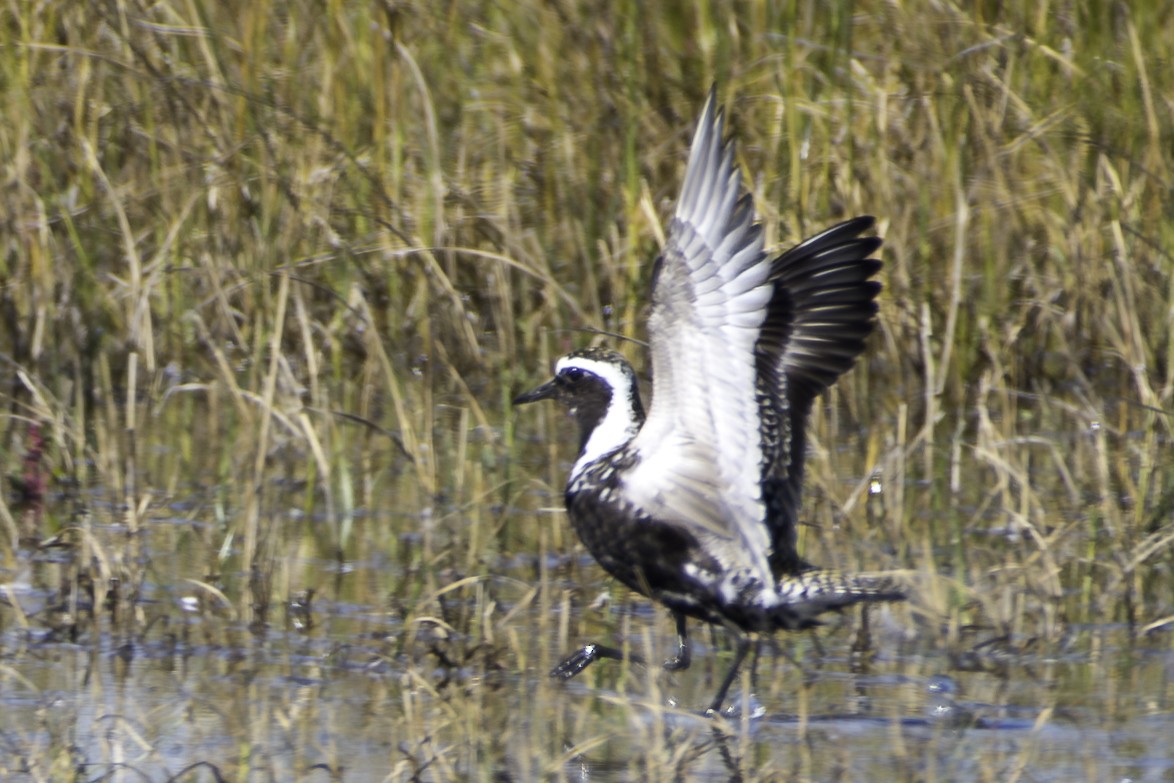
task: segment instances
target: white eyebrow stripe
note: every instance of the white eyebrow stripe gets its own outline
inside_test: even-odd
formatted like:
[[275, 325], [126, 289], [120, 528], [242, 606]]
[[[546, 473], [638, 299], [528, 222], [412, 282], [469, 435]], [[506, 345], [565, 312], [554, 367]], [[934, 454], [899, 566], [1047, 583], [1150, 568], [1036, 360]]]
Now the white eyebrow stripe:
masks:
[[556, 375], [569, 368], [577, 368], [595, 375], [610, 387], [611, 395], [607, 410], [599, 423], [594, 429], [571, 471], [570, 480], [574, 481], [588, 465], [626, 445], [638, 433], [641, 423], [636, 417], [630, 403], [631, 387], [635, 380], [614, 363], [595, 360], [586, 357], [566, 356], [556, 362]]

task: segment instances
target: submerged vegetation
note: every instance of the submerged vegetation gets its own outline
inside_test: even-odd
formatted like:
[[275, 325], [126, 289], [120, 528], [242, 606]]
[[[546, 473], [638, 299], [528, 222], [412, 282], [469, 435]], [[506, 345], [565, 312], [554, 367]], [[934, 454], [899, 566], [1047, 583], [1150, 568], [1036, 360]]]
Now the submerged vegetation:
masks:
[[[942, 671], [978, 671], [970, 696], [1000, 704], [1029, 691], [1037, 731], [1087, 700], [1107, 720], [1174, 713], [1168, 674], [1145, 679], [1139, 650], [1169, 651], [1174, 630], [1174, 38], [1174, 10], [1162, 3], [714, 2], [686, 10], [670, 3], [152, 3], [10, 3], [0, 27], [0, 351], [6, 491], [0, 506], [0, 766], [4, 779], [355, 779], [532, 779], [571, 776], [584, 764], [616, 778], [1015, 779], [1053, 757], [1026, 739], [994, 747], [902, 735], [901, 719], [921, 709], [895, 686]], [[860, 755], [821, 740], [806, 718], [841, 711], [851, 686], [819, 680], [821, 636], [779, 637], [788, 654], [759, 661], [756, 695], [770, 709], [799, 715], [785, 742], [758, 742], [749, 730], [722, 741], [665, 703], [699, 706], [724, 663], [709, 661], [671, 679], [629, 666], [597, 667], [587, 693], [547, 683], [548, 666], [582, 638], [620, 639], [654, 659], [672, 643], [669, 623], [586, 561], [557, 508], [573, 443], [555, 409], [516, 420], [508, 401], [566, 350], [606, 338], [640, 367], [648, 275], [682, 176], [693, 119], [716, 80], [770, 244], [781, 248], [848, 215], [875, 214], [884, 240], [880, 323], [864, 359], [816, 406], [801, 546], [821, 565], [903, 572], [916, 599], [865, 624], [851, 615], [822, 644], [857, 647], [853, 672], [879, 647], [886, 681], [873, 706], [888, 722]], [[1078, 738], [1083, 751], [1060, 778], [1106, 779], [1111, 768]]]

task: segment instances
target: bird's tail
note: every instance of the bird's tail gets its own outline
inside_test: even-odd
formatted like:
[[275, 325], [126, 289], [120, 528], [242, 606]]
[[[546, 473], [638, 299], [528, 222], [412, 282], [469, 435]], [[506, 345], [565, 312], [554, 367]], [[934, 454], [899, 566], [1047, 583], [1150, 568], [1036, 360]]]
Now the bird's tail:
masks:
[[789, 628], [801, 628], [819, 624], [818, 616], [824, 612], [838, 610], [860, 603], [904, 600], [907, 596], [899, 581], [891, 576], [864, 574], [848, 574], [832, 570], [812, 569], [779, 578], [776, 587], [778, 601], [774, 613], [780, 625]]

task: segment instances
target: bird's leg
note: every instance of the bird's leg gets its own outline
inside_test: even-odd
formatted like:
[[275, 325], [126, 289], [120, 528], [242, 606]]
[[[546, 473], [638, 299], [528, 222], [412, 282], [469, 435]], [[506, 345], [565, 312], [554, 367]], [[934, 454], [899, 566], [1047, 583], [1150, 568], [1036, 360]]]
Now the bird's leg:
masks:
[[691, 655], [686, 626], [687, 620], [685, 615], [674, 610], [672, 614], [676, 624], [678, 650], [676, 655], [664, 661], [663, 668], [668, 671], [679, 671], [687, 669], [691, 662]]
[[754, 652], [751, 663], [751, 669], [750, 680], [752, 689], [757, 689], [758, 685], [758, 676], [757, 671], [761, 656], [763, 640], [762, 636], [755, 636], [753, 643], [753, 648]]
[[569, 680], [577, 675], [593, 662], [602, 658], [616, 660], [622, 660], [626, 659], [633, 663], [644, 665], [643, 657], [632, 653], [625, 655], [621, 649], [601, 645], [593, 643], [589, 643], [567, 657], [551, 670], [550, 676], [565, 680]]
[[706, 712], [707, 715], [714, 715], [719, 713], [722, 704], [738, 672], [740, 666], [749, 651], [751, 642], [747, 635], [737, 632], [737, 640], [734, 660], [709, 708]]

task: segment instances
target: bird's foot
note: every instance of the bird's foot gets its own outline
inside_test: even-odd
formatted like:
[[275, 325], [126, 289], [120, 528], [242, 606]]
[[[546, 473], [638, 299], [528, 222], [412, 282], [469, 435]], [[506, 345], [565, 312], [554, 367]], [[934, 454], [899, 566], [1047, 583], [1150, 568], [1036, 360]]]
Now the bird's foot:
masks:
[[632, 663], [643, 664], [644, 660], [640, 656], [633, 654], [625, 656], [622, 650], [593, 643], [590, 643], [568, 656], [550, 671], [550, 676], [565, 680], [570, 680], [584, 670], [592, 663], [601, 658], [620, 660], [626, 658]]
[[678, 654], [665, 660], [662, 665], [662, 668], [667, 671], [682, 671], [688, 669], [691, 663], [691, 657], [687, 647], [683, 647]]

